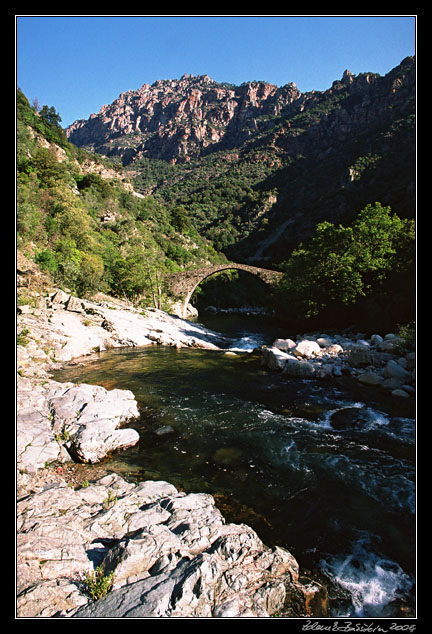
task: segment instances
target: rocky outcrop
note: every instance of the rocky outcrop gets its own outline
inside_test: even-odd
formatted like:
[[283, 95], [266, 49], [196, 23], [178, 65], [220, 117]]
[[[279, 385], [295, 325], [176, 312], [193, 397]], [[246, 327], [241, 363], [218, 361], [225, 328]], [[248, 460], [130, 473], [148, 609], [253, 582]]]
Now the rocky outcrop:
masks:
[[138, 434], [134, 429], [120, 428], [123, 424], [139, 415], [137, 405], [133, 394], [126, 390], [114, 390], [108, 391], [99, 386], [63, 384], [52, 381], [39, 382], [18, 376], [17, 383], [17, 467], [21, 472], [30, 473], [43, 468], [49, 463], [69, 461], [73, 455], [77, 461], [88, 463], [98, 462], [111, 452], [134, 445], [140, 440]]
[[184, 75], [180, 80], [160, 80], [151, 85], [145, 84], [139, 89], [122, 93], [112, 104], [103, 106], [98, 114], [94, 114], [87, 120], [76, 121], [66, 131], [69, 141], [79, 146], [85, 146], [105, 154], [120, 154], [126, 164], [134, 158], [145, 157], [173, 160], [196, 157], [209, 146], [215, 146], [228, 137], [231, 142], [245, 140], [256, 128], [256, 117], [264, 114], [275, 115], [292, 102], [300, 98], [301, 94], [293, 83], [280, 88], [264, 82], [250, 82], [238, 87], [219, 84], [206, 75], [198, 76]]
[[[210, 495], [179, 492], [167, 482], [143, 482], [137, 485], [128, 483], [112, 473], [87, 486], [73, 489], [60, 479], [46, 484], [42, 489], [18, 502], [18, 616], [23, 618], [63, 616], [79, 618], [214, 617], [266, 617], [287, 609], [291, 616], [309, 616], [312, 597], [326, 605], [326, 593], [320, 584], [300, 583], [298, 564], [289, 552], [279, 547], [272, 549], [265, 546], [254, 531], [246, 525], [227, 524]], [[96, 566], [102, 566], [105, 575], [113, 574], [113, 587], [105, 597], [93, 603], [86, 592], [85, 578]]]
[[[312, 91], [303, 95], [292, 82], [280, 87], [264, 82], [250, 82], [237, 86], [217, 83], [206, 75], [197, 76], [185, 75], [179, 80], [160, 80], [151, 85], [145, 84], [140, 88], [122, 93], [111, 105], [105, 105], [88, 119], [74, 122], [66, 131], [69, 141], [107, 155], [120, 155], [125, 165], [140, 157], [161, 159], [174, 162], [198, 157], [215, 149], [239, 146], [246, 140], [260, 132], [265, 132], [273, 128], [262, 117], [270, 118], [285, 115], [288, 122], [285, 126], [277, 126], [268, 141], [271, 145], [285, 150], [292, 156], [309, 153], [308, 148], [313, 148], [315, 153], [325, 153], [336, 143], [342, 142], [373, 127], [379, 121], [389, 120], [405, 110], [414, 94], [415, 66], [413, 58], [407, 58], [383, 78], [375, 73], [365, 73], [355, 76], [348, 70], [326, 91]], [[330, 102], [341, 102], [341, 106], [320, 113], [321, 104], [326, 98]], [[295, 116], [302, 118], [298, 126], [295, 122]], [[303, 115], [312, 112], [309, 120]]]
[[38, 306], [26, 305], [19, 306], [18, 325], [18, 332], [29, 332], [29, 339], [26, 345], [18, 345], [18, 369], [23, 375], [32, 374], [36, 362], [42, 377], [45, 364], [56, 362], [67, 362], [81, 356], [117, 347], [161, 344], [177, 347], [188, 346], [212, 349], [218, 349], [225, 342], [222, 336], [200, 325], [187, 321], [158, 309], [137, 310], [128, 302], [117, 300], [100, 294], [92, 301], [80, 299], [58, 289], [43, 297], [39, 297]]

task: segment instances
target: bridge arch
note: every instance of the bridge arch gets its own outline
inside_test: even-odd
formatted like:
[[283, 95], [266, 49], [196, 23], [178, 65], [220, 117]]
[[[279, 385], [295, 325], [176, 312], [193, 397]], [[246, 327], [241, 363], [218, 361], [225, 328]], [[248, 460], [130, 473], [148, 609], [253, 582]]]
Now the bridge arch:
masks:
[[180, 317], [186, 318], [187, 307], [192, 296], [197, 287], [206, 279], [219, 272], [230, 270], [240, 270], [245, 271], [260, 278], [264, 282], [270, 286], [275, 285], [280, 279], [283, 273], [276, 271], [243, 264], [231, 262], [212, 266], [197, 270], [187, 271], [170, 275], [168, 282], [168, 288], [171, 293], [177, 300], [181, 302]]

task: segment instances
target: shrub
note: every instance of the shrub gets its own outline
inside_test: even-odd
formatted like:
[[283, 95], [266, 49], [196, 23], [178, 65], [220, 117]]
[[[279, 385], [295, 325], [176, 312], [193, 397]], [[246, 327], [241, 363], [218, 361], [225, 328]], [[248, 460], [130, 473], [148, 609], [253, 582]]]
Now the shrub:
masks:
[[35, 262], [43, 269], [47, 271], [52, 274], [56, 271], [58, 267], [58, 263], [55, 254], [48, 247], [47, 249], [37, 252], [35, 258]]
[[400, 326], [398, 330], [398, 334], [401, 340], [397, 345], [397, 353], [403, 354], [415, 350], [416, 342], [416, 329], [415, 322], [414, 321]]
[[104, 566], [100, 565], [93, 571], [85, 573], [83, 582], [85, 593], [90, 597], [92, 601], [96, 601], [106, 595], [112, 588], [114, 577], [114, 571], [105, 576]]
[[29, 335], [29, 331], [27, 328], [23, 328], [19, 334], [17, 334], [16, 341], [17, 345], [20, 345], [25, 347], [28, 343], [29, 341], [27, 337], [28, 333]]

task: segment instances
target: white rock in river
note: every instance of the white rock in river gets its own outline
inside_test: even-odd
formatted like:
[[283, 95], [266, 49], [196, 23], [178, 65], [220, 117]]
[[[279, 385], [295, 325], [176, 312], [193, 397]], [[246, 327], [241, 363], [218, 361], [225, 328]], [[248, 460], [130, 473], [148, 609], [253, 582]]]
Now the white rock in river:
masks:
[[295, 348], [296, 347], [296, 343], [291, 339], [279, 339], [281, 338], [277, 339], [273, 342], [272, 347], [275, 347], [284, 352], [286, 352]]
[[108, 454], [118, 449], [132, 446], [139, 441], [139, 434], [134, 429], [116, 429], [123, 423], [129, 419], [138, 417], [139, 413], [137, 403], [132, 392], [128, 390], [107, 390], [100, 386], [82, 384], [68, 387], [61, 393], [54, 396], [49, 402], [53, 423], [53, 431], [65, 441], [71, 453], [75, 455], [80, 461], [88, 463], [98, 462]]
[[303, 357], [308, 358], [312, 358], [316, 356], [320, 356], [321, 352], [321, 348], [317, 342], [305, 339], [298, 343], [296, 347], [293, 351], [294, 355]]
[[72, 448], [76, 458], [83, 462], [92, 464], [100, 462], [108, 454], [120, 449], [124, 449], [133, 446], [139, 442], [139, 435], [137, 431], [131, 428], [121, 429], [112, 428], [117, 424], [111, 420], [107, 421], [96, 421], [93, 425], [85, 426], [83, 430], [78, 432], [73, 441]]
[[282, 351], [275, 347], [265, 347], [263, 350], [261, 362], [262, 364], [270, 369], [277, 370], [281, 370], [284, 368], [286, 361], [292, 357], [288, 354]]
[[331, 345], [324, 351], [334, 356], [336, 356], [344, 352], [343, 347], [340, 345], [336, 343]]

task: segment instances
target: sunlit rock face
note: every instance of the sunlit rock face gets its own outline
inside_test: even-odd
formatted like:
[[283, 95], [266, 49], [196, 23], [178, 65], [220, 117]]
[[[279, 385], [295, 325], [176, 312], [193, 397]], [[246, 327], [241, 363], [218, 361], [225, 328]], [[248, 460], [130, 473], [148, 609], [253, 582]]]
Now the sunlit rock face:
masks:
[[[113, 103], [105, 105], [88, 119], [75, 121], [66, 131], [69, 141], [106, 155], [120, 156], [125, 165], [141, 158], [156, 158], [173, 162], [186, 162], [215, 150], [238, 147], [258, 134], [269, 134], [268, 143], [286, 149], [288, 144], [294, 154], [305, 151], [303, 140], [304, 132], [308, 131], [308, 146], [313, 139], [314, 151], [325, 152], [334, 142], [345, 140], [406, 107], [413, 97], [415, 84], [415, 58], [409, 57], [383, 77], [375, 73], [352, 74], [349, 70], [345, 70], [341, 79], [334, 81], [328, 90], [303, 93], [292, 82], [280, 87], [263, 81], [251, 81], [238, 86], [216, 82], [207, 75], [194, 76], [185, 74], [179, 79], [158, 80], [152, 85], [145, 84], [138, 89], [121, 93]], [[302, 114], [302, 121], [299, 129], [292, 123]], [[311, 113], [305, 120], [304, 113]], [[274, 124], [284, 121], [282, 126]], [[338, 107], [332, 108], [337, 101]]]
[[241, 142], [256, 130], [256, 118], [264, 114], [271, 116], [278, 115], [284, 107], [299, 99], [302, 93], [291, 83], [279, 88], [271, 84], [263, 82], [249, 82], [238, 87], [216, 82], [206, 75], [197, 76], [185, 75], [180, 80], [159, 80], [152, 85], [144, 84], [140, 89], [123, 92], [111, 105], [104, 105], [97, 114], [92, 114], [89, 119], [76, 121], [66, 131], [70, 141], [79, 146], [86, 146], [102, 153], [120, 155], [125, 163], [140, 157], [158, 158], [175, 161], [186, 160], [199, 155], [207, 148], [225, 142], [231, 144]]

